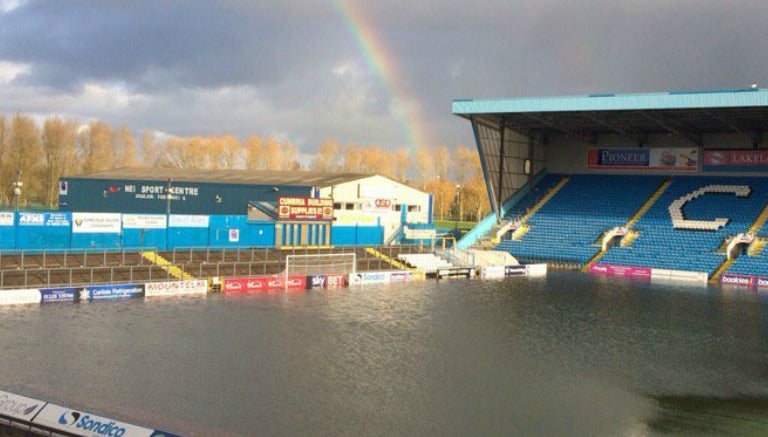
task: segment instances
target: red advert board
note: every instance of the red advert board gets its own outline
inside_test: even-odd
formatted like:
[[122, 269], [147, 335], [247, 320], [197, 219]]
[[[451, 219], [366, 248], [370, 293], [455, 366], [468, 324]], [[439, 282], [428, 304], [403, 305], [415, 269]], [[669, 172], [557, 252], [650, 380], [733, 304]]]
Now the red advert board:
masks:
[[282, 196], [278, 198], [277, 212], [278, 212], [278, 220], [324, 221], [329, 221], [333, 220], [333, 200], [329, 198], [293, 197], [295, 196]]
[[266, 275], [262, 276], [253, 276], [222, 278], [221, 292], [227, 294], [272, 291], [291, 289], [306, 289], [306, 276], [300, 275], [289, 275], [286, 282], [285, 276], [281, 275]]

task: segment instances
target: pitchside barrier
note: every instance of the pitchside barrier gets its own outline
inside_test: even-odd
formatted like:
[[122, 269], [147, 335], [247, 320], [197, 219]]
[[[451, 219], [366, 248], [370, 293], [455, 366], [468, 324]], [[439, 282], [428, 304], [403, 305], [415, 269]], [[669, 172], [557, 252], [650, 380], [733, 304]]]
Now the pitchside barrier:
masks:
[[349, 281], [350, 285], [356, 285], [379, 284], [399, 282], [407, 282], [421, 280], [425, 280], [425, 275], [423, 271], [401, 270], [393, 270], [391, 271], [380, 271], [360, 272], [349, 275]]
[[[0, 305], [44, 304], [58, 302], [69, 302], [109, 300], [171, 296], [206, 295], [209, 291], [208, 280], [187, 280], [120, 284], [104, 284], [74, 287], [63, 287], [8, 290], [0, 290]], [[216, 283], [220, 284], [221, 292], [226, 294], [289, 290], [330, 289], [354, 285], [383, 283], [406, 282], [425, 279], [424, 271], [400, 270], [387, 271], [353, 272], [348, 274], [342, 273], [256, 275], [214, 278]], [[546, 276], [547, 264], [526, 264], [528, 265], [488, 266], [481, 270], [480, 277], [487, 279], [510, 276]], [[440, 268], [437, 273], [438, 279], [475, 277], [475, 268]], [[334, 265], [352, 269], [354, 266], [353, 257], [344, 261], [337, 260]], [[301, 264], [302, 269], [309, 267], [305, 264]]]
[[547, 264], [522, 264], [520, 265], [492, 266], [487, 266], [480, 269], [480, 277], [483, 279], [498, 279], [510, 276], [526, 276], [533, 277], [546, 276], [547, 272]]
[[698, 272], [675, 270], [660, 269], [644, 267], [622, 266], [609, 264], [597, 263], [591, 265], [589, 269], [590, 273], [599, 275], [610, 276], [619, 276], [658, 281], [688, 282], [705, 283], [708, 281], [708, 274], [704, 272]]
[[208, 291], [208, 284], [206, 280], [188, 280], [186, 281], [175, 281], [121, 284], [103, 284], [87, 286], [46, 288], [11, 290], [0, 290], [0, 305], [46, 304], [51, 303], [106, 300], [166, 296], [205, 295]]
[[347, 275], [341, 274], [326, 274], [304, 275], [297, 274], [285, 275], [258, 275], [235, 277], [226, 277], [220, 278], [221, 288], [221, 292], [225, 294], [250, 293], [258, 292], [293, 291], [317, 288], [324, 288], [328, 289], [348, 286]]
[[0, 390], [0, 424], [16, 429], [42, 435], [81, 436], [148, 437], [158, 436], [175, 437], [181, 437], [168, 432], [139, 426], [100, 416], [80, 410], [76, 410], [44, 401], [7, 392]]
[[723, 286], [734, 287], [744, 287], [753, 290], [768, 290], [768, 277], [755, 276], [751, 275], [731, 274], [723, 274], [720, 278], [720, 284]]

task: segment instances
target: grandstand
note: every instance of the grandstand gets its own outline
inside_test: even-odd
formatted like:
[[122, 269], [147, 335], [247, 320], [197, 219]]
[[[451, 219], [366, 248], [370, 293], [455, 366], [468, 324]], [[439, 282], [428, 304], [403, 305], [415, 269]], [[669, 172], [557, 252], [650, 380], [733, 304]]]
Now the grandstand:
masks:
[[464, 249], [490, 238], [499, 250], [507, 251], [522, 261], [543, 261], [586, 270], [593, 264], [652, 270], [695, 273], [714, 280], [727, 273], [768, 278], [768, 255], [764, 225], [768, 215], [768, 153], [764, 136], [768, 126], [768, 90], [751, 88], [734, 90], [617, 95], [597, 94], [587, 96], [453, 101], [453, 112], [471, 122], [480, 156], [493, 213], [457, 244]]

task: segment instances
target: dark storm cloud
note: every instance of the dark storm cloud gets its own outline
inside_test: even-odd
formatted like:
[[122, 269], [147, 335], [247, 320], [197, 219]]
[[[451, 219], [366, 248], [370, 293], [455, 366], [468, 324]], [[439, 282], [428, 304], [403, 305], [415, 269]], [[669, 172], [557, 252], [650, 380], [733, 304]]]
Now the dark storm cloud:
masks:
[[[61, 112], [92, 118], [112, 117], [140, 129], [146, 127], [183, 135], [228, 131], [237, 135], [280, 133], [295, 139], [309, 151], [326, 136], [353, 142], [374, 142], [394, 148], [407, 140], [396, 116], [391, 114], [392, 96], [362, 52], [331, 1], [152, 1], [132, 2], [114, 1], [30, 1], [0, 17], [0, 59], [31, 66], [3, 90], [0, 75], [0, 97], [14, 96], [14, 108], [0, 102], [0, 111]], [[389, 61], [399, 73], [392, 86], [421, 106], [421, 118], [439, 144], [472, 143], [468, 123], [449, 114], [452, 98], [499, 97], [745, 87], [754, 82], [764, 85], [768, 63], [762, 24], [768, 13], [767, 1], [661, 0], [631, 1], [457, 1], [424, 2], [366, 0], [357, 3], [391, 54]], [[115, 107], [80, 101], [84, 83], [114, 84], [141, 97]], [[70, 96], [59, 109], [60, 96]]]
[[57, 88], [72, 88], [89, 79], [126, 82], [140, 90], [155, 90], [170, 86], [209, 87], [271, 83], [284, 76], [284, 69], [301, 60], [302, 54], [327, 52], [323, 45], [312, 39], [299, 37], [316, 31], [315, 20], [297, 13], [287, 17], [279, 15], [288, 12], [285, 7], [264, 7], [206, 1], [164, 2], [87, 1], [81, 2], [40, 1], [32, 2], [5, 15], [0, 15], [0, 58], [33, 64], [32, 72], [26, 79], [29, 83], [42, 84]]

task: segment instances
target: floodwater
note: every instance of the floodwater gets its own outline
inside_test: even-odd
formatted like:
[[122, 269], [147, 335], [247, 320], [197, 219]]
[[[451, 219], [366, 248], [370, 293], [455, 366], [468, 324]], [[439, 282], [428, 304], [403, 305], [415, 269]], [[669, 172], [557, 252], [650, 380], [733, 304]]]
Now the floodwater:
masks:
[[556, 435], [761, 434], [768, 432], [768, 298], [753, 292], [628, 281], [620, 278], [599, 278], [573, 272], [551, 272], [546, 279], [462, 280], [369, 286], [335, 290], [176, 299], [160, 299], [0, 308], [0, 388], [145, 426], [196, 436], [307, 435]]

